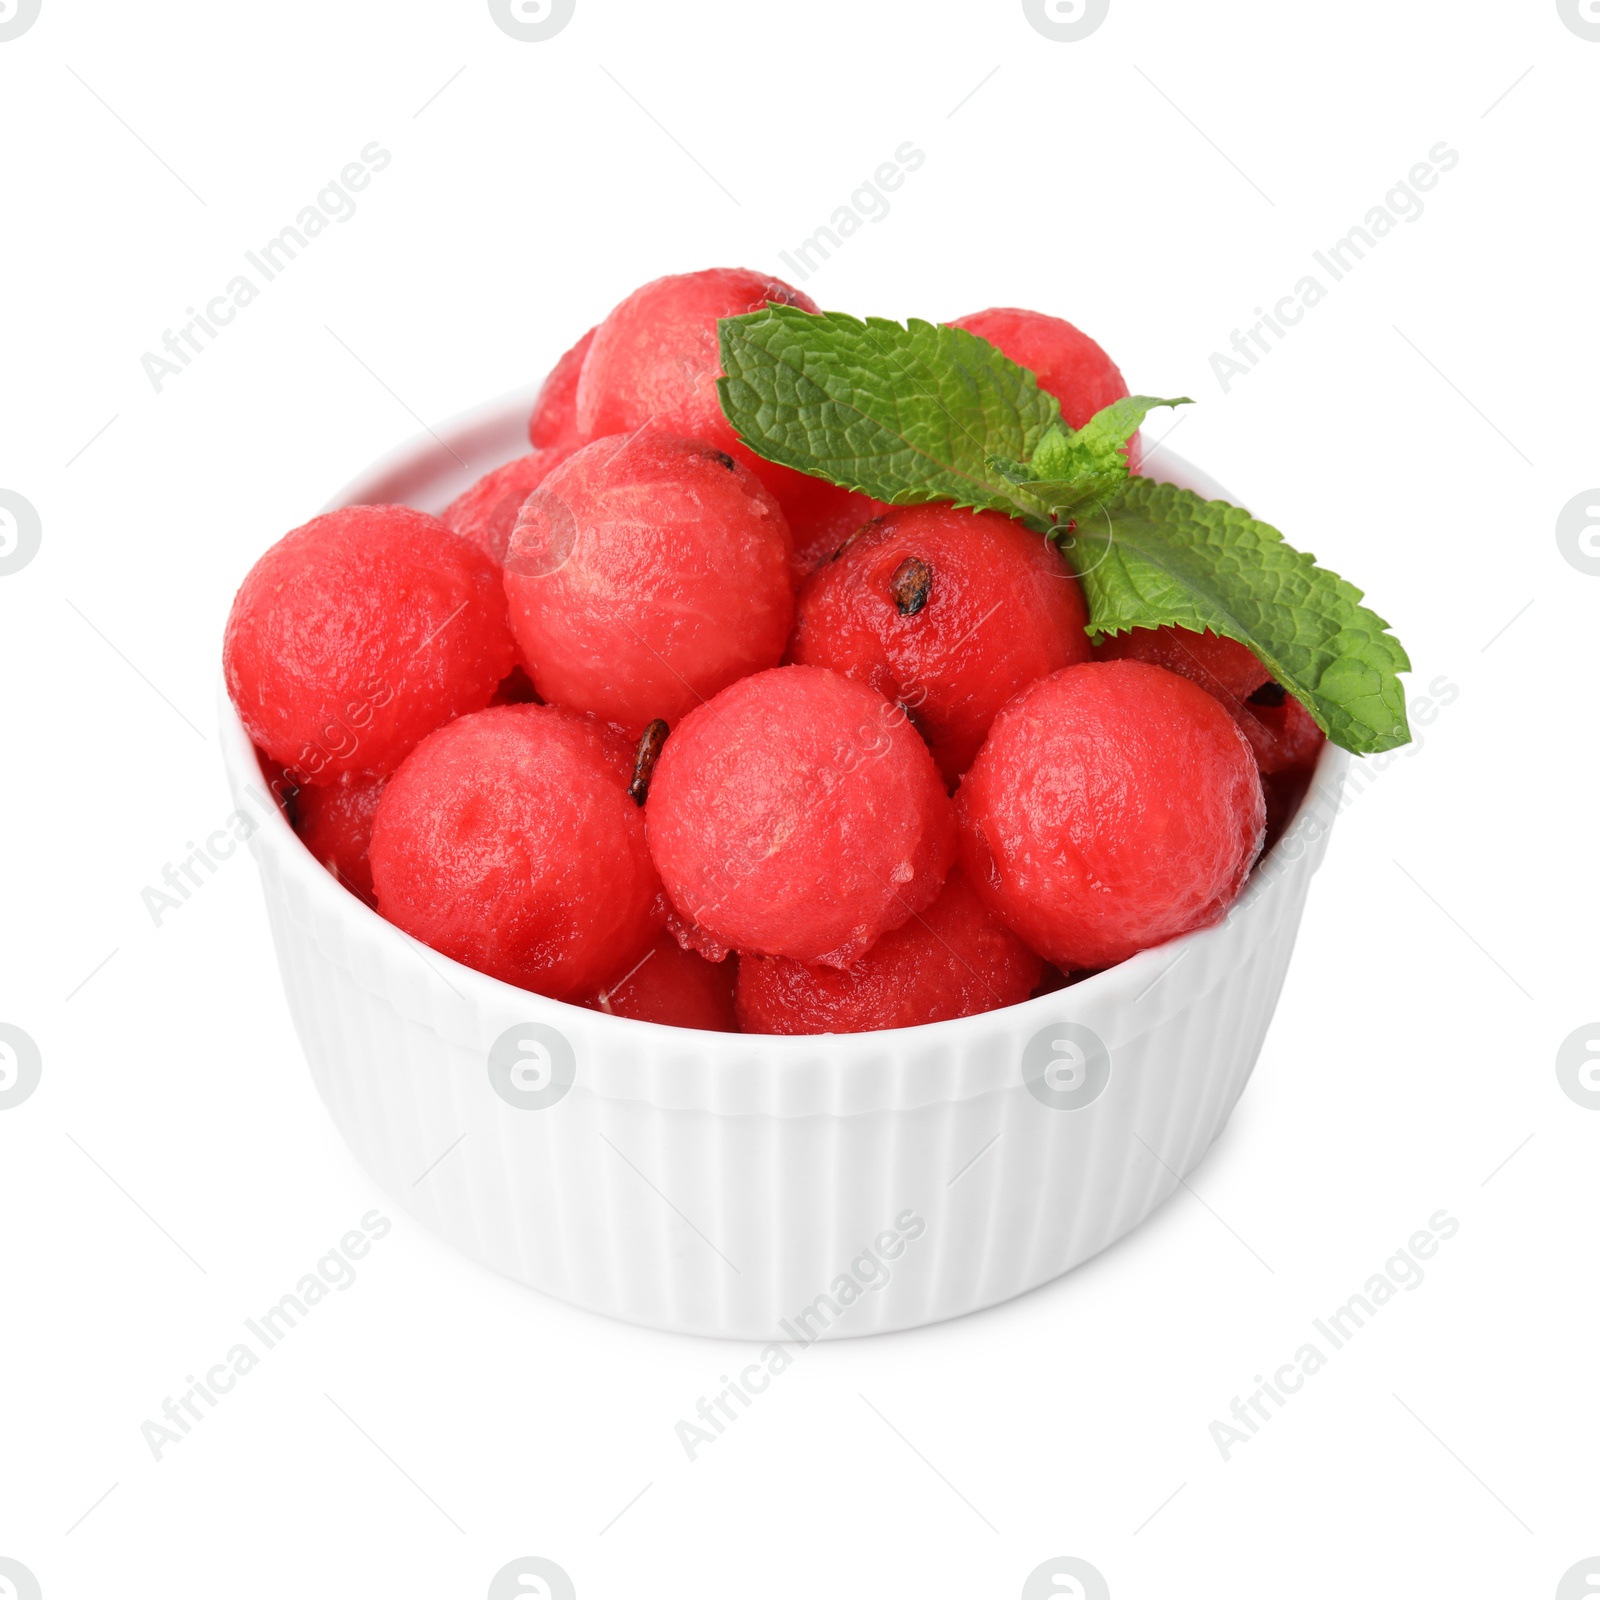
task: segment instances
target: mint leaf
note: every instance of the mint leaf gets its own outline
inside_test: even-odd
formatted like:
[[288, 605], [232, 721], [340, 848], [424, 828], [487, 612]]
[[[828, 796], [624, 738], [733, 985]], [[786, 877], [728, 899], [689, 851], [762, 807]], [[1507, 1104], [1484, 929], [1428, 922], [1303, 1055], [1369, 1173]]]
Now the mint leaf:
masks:
[[723, 409], [744, 441], [767, 458], [893, 504], [939, 501], [1026, 517], [1038, 529], [1049, 527], [1049, 513], [989, 465], [991, 456], [1025, 463], [1060, 415], [1058, 403], [1030, 375], [985, 341], [962, 330], [912, 319], [905, 327], [883, 318], [856, 319], [841, 313], [809, 314], [791, 306], [774, 307], [718, 322], [724, 377], [718, 382]]
[[746, 443], [764, 457], [893, 504], [938, 500], [1019, 517], [1039, 531], [1049, 531], [1060, 517], [1109, 494], [1127, 478], [1125, 446], [1152, 408], [1191, 402], [1135, 396], [1116, 401], [1075, 432], [1062, 425], [1058, 402], [989, 342], [956, 328], [912, 320], [904, 327], [892, 321], [772, 306], [718, 323], [723, 369], [719, 390], [724, 411]]
[[999, 474], [1007, 484], [1014, 487], [1027, 484], [1032, 478], [1031, 466], [1027, 463], [1012, 461], [1002, 456], [988, 456], [986, 464], [990, 470]]
[[1224, 502], [1205, 500], [1189, 491], [1143, 479], [1131, 479], [1100, 508], [1079, 518], [1075, 529], [1061, 540], [1064, 554], [1077, 573], [1090, 605], [1092, 636], [1170, 625], [1227, 635], [1250, 647], [1287, 691], [1300, 700], [1333, 742], [1358, 754], [1384, 751], [1409, 742], [1404, 693], [1395, 674], [1411, 669], [1407, 655], [1381, 618], [1361, 604], [1361, 591], [1285, 543], [1279, 531]]
[[1153, 408], [1193, 403], [1186, 398], [1167, 400], [1144, 396], [1125, 397], [1100, 410], [1077, 432], [1062, 429], [1059, 425], [1047, 432], [1028, 463], [1029, 478], [1020, 485], [1021, 491], [1057, 518], [1110, 495], [1129, 477], [1125, 447]]

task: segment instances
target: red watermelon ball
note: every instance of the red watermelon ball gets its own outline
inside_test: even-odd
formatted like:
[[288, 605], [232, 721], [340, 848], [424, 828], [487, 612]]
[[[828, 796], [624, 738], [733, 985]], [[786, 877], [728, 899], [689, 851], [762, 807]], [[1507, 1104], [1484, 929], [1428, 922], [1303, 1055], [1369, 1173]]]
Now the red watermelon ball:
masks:
[[595, 330], [576, 389], [576, 425], [586, 438], [629, 431], [649, 423], [738, 452], [742, 450], [721, 407], [716, 384], [721, 374], [718, 320], [760, 310], [772, 303], [797, 306], [813, 314], [819, 309], [809, 296], [774, 278], [743, 269], [711, 269], [659, 278], [639, 288], [618, 305]]
[[259, 559], [237, 593], [226, 629], [223, 666], [231, 698], [253, 742], [288, 769], [298, 783], [332, 783], [346, 774], [386, 775], [426, 736], [450, 718], [483, 708], [517, 660], [498, 569], [491, 559], [433, 517], [404, 506], [356, 506], [320, 516], [285, 536]]
[[472, 542], [498, 564], [503, 565], [508, 544], [523, 502], [570, 453], [570, 449], [546, 448], [513, 459], [481, 477], [442, 511], [441, 520], [453, 531]]
[[1294, 773], [1309, 774], [1326, 742], [1326, 737], [1312, 716], [1298, 700], [1275, 684], [1257, 692], [1235, 718], [1251, 744], [1263, 777]]
[[554, 448], [569, 452], [585, 442], [588, 436], [578, 428], [576, 414], [577, 389], [582, 367], [596, 331], [592, 327], [557, 362], [538, 392], [529, 422], [529, 440], [535, 450]]
[[291, 807], [294, 829], [306, 847], [338, 881], [370, 907], [376, 905], [368, 856], [372, 823], [387, 780], [383, 778], [348, 777], [339, 783], [307, 786], [296, 793]]
[[1325, 740], [1321, 730], [1303, 706], [1272, 679], [1269, 669], [1243, 644], [1226, 636], [1168, 626], [1155, 629], [1138, 628], [1106, 637], [1092, 652], [1095, 660], [1137, 659], [1160, 665], [1198, 684], [1228, 709], [1251, 745], [1264, 777], [1313, 764]]
[[1079, 584], [1057, 549], [1039, 534], [996, 512], [975, 513], [941, 504], [895, 508], [860, 530], [836, 556], [813, 574], [801, 592], [790, 660], [831, 668], [870, 686], [909, 709], [947, 780], [952, 782], [970, 767], [998, 710], [1028, 683], [1088, 657], [1087, 609]]
[[784, 487], [780, 501], [795, 546], [795, 563], [798, 579], [803, 579], [837, 554], [850, 538], [872, 519], [890, 510], [886, 503], [844, 489], [824, 479], [794, 475], [798, 482]]
[[783, 654], [793, 616], [792, 547], [783, 514], [757, 478], [728, 454], [703, 443], [647, 429], [597, 440], [567, 459], [524, 504], [507, 554], [505, 584], [513, 629], [542, 699], [614, 721], [635, 737], [656, 717], [672, 722], [741, 677], [776, 665]]
[[1171, 626], [1156, 628], [1136, 628], [1105, 636], [1092, 652], [1096, 661], [1135, 659], [1158, 665], [1189, 679], [1225, 703], [1245, 699], [1272, 678], [1269, 670], [1244, 644], [1226, 636]]
[[932, 758], [899, 709], [874, 691], [825, 669], [791, 665], [744, 678], [686, 716], [664, 745], [650, 788], [646, 810], [651, 853], [678, 915], [712, 940], [739, 950], [843, 967], [859, 959], [880, 937], [934, 901], [954, 856], [951, 806]]
[[1045, 964], [981, 904], [958, 865], [931, 906], [882, 936], [856, 965], [846, 970], [805, 964], [783, 957], [746, 956], [740, 959], [736, 994], [738, 1017], [743, 1031], [782, 1034], [850, 1033], [931, 1023], [992, 1010], [1027, 1000], [1041, 980]]
[[1235, 898], [1262, 844], [1266, 805], [1250, 746], [1225, 708], [1198, 686], [1160, 667], [1136, 661], [1073, 665], [1028, 687], [1001, 712], [957, 796], [963, 861], [982, 900], [1033, 949], [1062, 969], [1107, 967], [1143, 949], [1218, 921]]
[[734, 1005], [734, 982], [739, 963], [735, 956], [715, 963], [681, 946], [671, 932], [663, 929], [645, 953], [625, 971], [612, 979], [590, 1003], [591, 1008], [635, 1020], [708, 1031], [739, 1032]]
[[619, 734], [588, 717], [545, 705], [499, 706], [452, 722], [422, 742], [392, 778], [377, 809], [369, 853], [379, 910], [390, 921], [434, 949], [484, 973], [561, 1000], [583, 1000], [646, 951], [667, 911], [646, 845], [643, 813], [627, 792], [633, 753]]

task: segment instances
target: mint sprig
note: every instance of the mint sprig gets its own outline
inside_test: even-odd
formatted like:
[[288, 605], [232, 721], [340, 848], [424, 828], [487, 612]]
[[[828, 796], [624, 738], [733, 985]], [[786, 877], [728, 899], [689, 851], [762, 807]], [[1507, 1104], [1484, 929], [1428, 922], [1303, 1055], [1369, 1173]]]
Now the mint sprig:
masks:
[[960, 329], [913, 320], [905, 327], [881, 318], [861, 320], [835, 313], [812, 315], [793, 307], [771, 306], [764, 310], [719, 322], [724, 377], [718, 382], [724, 410], [742, 436], [764, 457], [888, 502], [947, 501], [961, 507], [988, 508], [1005, 485], [989, 462], [992, 456], [1025, 463], [1059, 419], [1059, 405], [1032, 376], [979, 337]]
[[773, 307], [718, 323], [724, 375], [718, 384], [724, 411], [744, 441], [764, 457], [895, 505], [937, 501], [1002, 512], [1057, 540], [1085, 589], [1091, 636], [1171, 625], [1223, 634], [1247, 645], [1306, 708], [1334, 743], [1359, 754], [1405, 745], [1410, 739], [1400, 673], [1411, 669], [1407, 656], [1382, 619], [1361, 604], [1361, 591], [1289, 546], [1278, 531], [1234, 506], [1129, 475], [1124, 447], [1152, 408], [1190, 403], [1136, 395], [1116, 401], [1076, 431], [1063, 424], [1057, 401], [985, 340], [953, 327]]
[[1058, 421], [1046, 432], [1025, 467], [995, 461], [1013, 489], [1014, 497], [1042, 510], [1053, 526], [1081, 507], [1102, 501], [1129, 479], [1125, 447], [1152, 409], [1193, 403], [1186, 398], [1169, 400], [1134, 395], [1117, 401], [1095, 414], [1083, 428], [1073, 432]]

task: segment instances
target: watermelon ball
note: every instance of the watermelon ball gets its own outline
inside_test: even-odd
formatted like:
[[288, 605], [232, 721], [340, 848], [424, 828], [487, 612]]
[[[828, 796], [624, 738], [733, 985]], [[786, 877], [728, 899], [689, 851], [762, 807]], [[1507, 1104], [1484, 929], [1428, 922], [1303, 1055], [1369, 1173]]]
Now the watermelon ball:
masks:
[[934, 901], [954, 855], [952, 810], [933, 760], [898, 708], [869, 688], [823, 668], [791, 665], [743, 678], [685, 717], [664, 746], [650, 786], [646, 809], [651, 853], [688, 938], [710, 953], [720, 946], [842, 967], [852, 965], [877, 939]]
[[[996, 307], [962, 317], [950, 324], [986, 340], [1012, 361], [1033, 373], [1042, 389], [1058, 399], [1065, 424], [1074, 430], [1083, 427], [1096, 413], [1130, 393], [1119, 369], [1094, 340], [1065, 320], [1025, 309]], [[1140, 459], [1140, 438], [1136, 432], [1127, 449], [1130, 471], [1137, 471]]]
[[740, 677], [775, 665], [782, 657], [793, 617], [792, 552], [787, 525], [773, 498], [746, 468], [715, 447], [647, 429], [597, 440], [569, 457], [524, 504], [508, 552], [504, 577], [512, 626], [540, 695], [548, 702], [594, 713], [636, 736], [656, 717], [672, 722]]
[[372, 821], [388, 779], [349, 777], [336, 784], [309, 786], [299, 792], [292, 806], [294, 829], [307, 848], [338, 881], [369, 906], [376, 906], [369, 855]]
[[1310, 771], [1327, 739], [1306, 708], [1275, 682], [1269, 682], [1250, 696], [1236, 714], [1236, 719], [1249, 740], [1263, 776]]
[[970, 767], [998, 710], [1028, 683], [1089, 657], [1088, 612], [1078, 582], [1055, 547], [1040, 535], [997, 512], [976, 513], [941, 504], [894, 508], [859, 531], [836, 558], [814, 573], [800, 594], [790, 660], [833, 668], [906, 706], [950, 783]]
[[536, 451], [551, 448], [568, 453], [587, 441], [588, 436], [578, 429], [576, 417], [576, 394], [581, 370], [597, 329], [591, 328], [578, 342], [562, 355], [544, 382], [536, 398], [528, 426], [529, 441]]
[[1093, 651], [1094, 660], [1143, 660], [1190, 679], [1228, 705], [1244, 700], [1271, 680], [1270, 670], [1243, 644], [1226, 636], [1171, 626], [1153, 629], [1137, 628], [1105, 636]]
[[619, 734], [590, 718], [549, 706], [501, 706], [453, 721], [423, 741], [393, 776], [376, 811], [369, 854], [379, 911], [403, 930], [447, 956], [508, 982], [562, 1000], [583, 1000], [642, 955], [663, 923], [666, 909], [646, 845], [642, 811], [626, 792], [633, 754]]
[[739, 1021], [743, 1031], [782, 1034], [849, 1033], [930, 1023], [992, 1010], [1028, 999], [1041, 979], [1045, 964], [982, 905], [958, 865], [933, 904], [878, 940], [855, 967], [845, 970], [804, 964], [785, 957], [746, 956], [740, 961], [736, 994]]
[[734, 1007], [734, 982], [738, 964], [737, 959], [714, 963], [681, 946], [671, 933], [663, 929], [642, 957], [609, 983], [590, 1004], [593, 1009], [636, 1020], [706, 1031], [735, 1032], [739, 1030]]
[[1236, 896], [1263, 840], [1263, 792], [1249, 745], [1228, 713], [1212, 696], [1182, 677], [1142, 661], [1073, 665], [1030, 686], [1001, 712], [957, 796], [963, 861], [983, 901], [1033, 949], [1061, 968], [1106, 967], [1141, 950], [1218, 920]]
[[347, 774], [387, 775], [423, 738], [450, 718], [483, 708], [517, 660], [498, 569], [488, 557], [433, 517], [404, 506], [356, 506], [320, 516], [285, 536], [259, 559], [237, 593], [226, 629], [223, 664], [230, 696], [252, 740], [303, 783], [332, 783]]
[[1230, 711], [1251, 745], [1264, 776], [1314, 762], [1325, 738], [1305, 708], [1272, 679], [1270, 671], [1244, 644], [1224, 636], [1169, 626], [1156, 629], [1137, 628], [1106, 637], [1092, 652], [1096, 660], [1135, 659], [1153, 663], [1188, 678], [1213, 695]]
[[887, 504], [845, 489], [823, 479], [806, 477], [794, 488], [785, 492], [780, 502], [793, 539], [797, 574], [802, 579], [831, 559], [850, 538], [869, 521], [891, 509]]
[[727, 447], [737, 441], [721, 407], [715, 383], [721, 374], [717, 324], [720, 319], [761, 310], [771, 303], [794, 305], [814, 314], [818, 308], [810, 298], [782, 281], [742, 269], [714, 269], [656, 279], [630, 294], [598, 325], [584, 361], [576, 392], [576, 424], [587, 438], [628, 431], [650, 423]]
[[777, 279], [742, 269], [712, 269], [657, 279], [635, 291], [600, 323], [584, 362], [577, 392], [577, 427], [586, 438], [631, 431], [647, 424], [713, 444], [751, 468], [783, 504], [789, 496], [811, 497], [815, 480], [790, 468], [762, 459], [740, 441], [722, 409], [716, 383], [721, 374], [718, 320], [760, 310], [770, 303], [796, 306], [813, 314], [819, 309], [809, 296]]
[[546, 448], [515, 458], [483, 476], [439, 514], [447, 527], [485, 552], [497, 564], [502, 565], [519, 510], [528, 496], [571, 451], [559, 448]]

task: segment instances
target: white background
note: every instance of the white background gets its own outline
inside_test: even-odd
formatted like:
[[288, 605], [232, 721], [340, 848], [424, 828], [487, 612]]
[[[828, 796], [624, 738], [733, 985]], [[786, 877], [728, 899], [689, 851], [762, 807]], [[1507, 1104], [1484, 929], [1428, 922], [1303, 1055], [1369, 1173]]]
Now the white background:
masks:
[[[1600, 55], [1544, 1], [1325, 6], [1118, 0], [1092, 38], [1052, 43], [1008, 0], [988, 4], [585, 0], [558, 38], [516, 43], [476, 4], [44, 4], [37, 24], [0, 48], [4, 213], [0, 481], [39, 509], [42, 551], [0, 584], [4, 741], [0, 1017], [38, 1041], [43, 1083], [0, 1121], [0, 1552], [29, 1566], [48, 1600], [94, 1595], [482, 1596], [501, 1564], [530, 1552], [560, 1562], [582, 1596], [1013, 1596], [1047, 1557], [1090, 1560], [1116, 1596], [1553, 1595], [1564, 1571], [1600, 1551], [1595, 1232], [1600, 1116], [1561, 1092], [1556, 1048], [1600, 1012], [1593, 942], [1596, 578], [1562, 559], [1553, 531], [1560, 508], [1596, 481], [1593, 119]], [[737, 1352], [576, 1313], [455, 1257], [384, 1199], [344, 1150], [312, 1089], [280, 989], [254, 869], [243, 852], [158, 929], [139, 893], [228, 815], [211, 706], [231, 593], [260, 551], [405, 436], [532, 379], [635, 284], [669, 270], [779, 263], [907, 139], [927, 153], [892, 203], [804, 284], [826, 307], [939, 320], [997, 302], [1065, 314], [1107, 345], [1136, 390], [1196, 397], [1173, 445], [1367, 593], [1413, 654], [1415, 695], [1442, 678], [1454, 695], [1339, 821], [1255, 1080], [1191, 1185], [1110, 1253], [1018, 1302], [934, 1329], [820, 1348], [693, 1465], [672, 1433]], [[159, 1465], [139, 1427], [374, 1205], [395, 1219], [361, 1271]], [[1455, 1239], [1259, 1435], [1224, 1462], [1207, 1429], [1442, 1207], [1461, 1223]], [[158, 395], [139, 362], [373, 139], [393, 153], [349, 220], [332, 227]], [[1443, 139], [1460, 163], [1287, 340], [1225, 395], [1208, 362]]]

